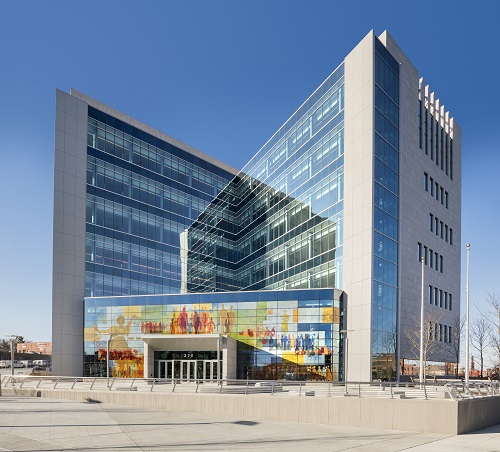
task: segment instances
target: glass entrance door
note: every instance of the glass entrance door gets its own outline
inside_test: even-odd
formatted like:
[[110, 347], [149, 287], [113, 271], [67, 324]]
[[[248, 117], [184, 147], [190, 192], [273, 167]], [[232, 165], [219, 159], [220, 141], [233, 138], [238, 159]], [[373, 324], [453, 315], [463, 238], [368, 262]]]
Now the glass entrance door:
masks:
[[164, 379], [165, 377], [166, 379], [166, 366], [167, 362], [165, 361], [158, 361], [158, 374], [157, 372], [158, 378]]
[[[182, 360], [177, 362], [181, 363], [180, 364], [180, 369], [181, 371], [180, 376], [180, 380], [183, 381], [191, 381], [196, 379], [196, 360]], [[176, 362], [176, 361], [174, 361], [174, 366]]]
[[197, 368], [198, 368], [196, 360], [169, 360], [167, 361], [158, 361], [158, 372], [159, 378], [174, 379], [180, 381], [190, 381], [194, 380], [198, 378], [197, 373]]
[[156, 367], [155, 378], [167, 379], [171, 379], [172, 377], [172, 361], [163, 360], [159, 360], [157, 361], [156, 362]]
[[174, 379], [180, 381], [193, 381], [197, 379], [202, 380], [214, 380], [218, 378], [217, 365], [217, 360], [156, 360], [155, 378], [158, 378], [170, 380]]
[[207, 360], [203, 361], [203, 378], [207, 380], [211, 380], [216, 379], [218, 378], [217, 369], [217, 361], [215, 360]]

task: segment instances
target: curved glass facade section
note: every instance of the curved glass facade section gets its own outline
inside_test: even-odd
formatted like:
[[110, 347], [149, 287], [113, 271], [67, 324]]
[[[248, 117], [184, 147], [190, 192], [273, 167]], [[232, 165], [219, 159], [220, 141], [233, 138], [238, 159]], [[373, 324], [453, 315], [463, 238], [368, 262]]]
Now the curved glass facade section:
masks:
[[186, 232], [187, 260], [184, 276], [188, 292], [245, 290], [340, 287], [342, 278], [343, 171], [344, 134], [343, 125], [344, 91], [343, 66], [341, 65], [299, 109], [214, 200]]
[[375, 38], [375, 88], [374, 187], [373, 285], [372, 304], [372, 379], [394, 379], [396, 375], [397, 313], [398, 267], [399, 167], [399, 65], [379, 40]]

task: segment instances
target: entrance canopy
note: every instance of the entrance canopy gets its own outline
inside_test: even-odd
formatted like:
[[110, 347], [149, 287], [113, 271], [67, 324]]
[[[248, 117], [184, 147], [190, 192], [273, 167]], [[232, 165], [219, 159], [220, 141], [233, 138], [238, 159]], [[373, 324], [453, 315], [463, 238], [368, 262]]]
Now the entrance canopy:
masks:
[[[143, 334], [141, 338], [145, 345], [144, 349], [145, 363], [149, 377], [189, 379], [197, 378], [201, 379], [224, 378], [236, 378], [237, 341], [222, 333], [202, 334], [180, 334], [174, 335], [154, 334]], [[156, 352], [168, 352], [169, 357], [155, 358]], [[179, 351], [187, 356], [177, 356]]]
[[141, 339], [150, 347], [154, 350], [183, 351], [213, 351], [222, 349], [223, 340], [234, 341], [234, 339], [228, 338], [226, 335], [214, 333], [216, 334], [200, 334], [192, 335], [184, 334], [176, 335], [154, 334], [149, 334], [141, 336]]

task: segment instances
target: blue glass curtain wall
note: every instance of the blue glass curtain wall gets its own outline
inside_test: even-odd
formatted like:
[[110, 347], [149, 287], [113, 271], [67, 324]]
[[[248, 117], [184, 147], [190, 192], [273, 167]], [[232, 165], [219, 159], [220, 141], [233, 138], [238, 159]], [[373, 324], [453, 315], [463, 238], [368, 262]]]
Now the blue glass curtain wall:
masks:
[[262, 149], [252, 159], [238, 176], [226, 187], [188, 230], [188, 273], [186, 278], [189, 291], [249, 290], [286, 288], [341, 287], [343, 195], [343, 156], [344, 142], [343, 119], [344, 97], [343, 66], [340, 66]]
[[89, 106], [87, 137], [86, 262], [85, 296], [97, 296], [172, 293], [180, 293], [182, 285], [181, 237], [214, 198], [229, 182], [233, 176], [220, 168], [143, 132]]
[[374, 228], [372, 316], [372, 379], [392, 379], [396, 377], [397, 311], [398, 264], [399, 177], [399, 65], [379, 40], [375, 37], [375, 88], [374, 181]]

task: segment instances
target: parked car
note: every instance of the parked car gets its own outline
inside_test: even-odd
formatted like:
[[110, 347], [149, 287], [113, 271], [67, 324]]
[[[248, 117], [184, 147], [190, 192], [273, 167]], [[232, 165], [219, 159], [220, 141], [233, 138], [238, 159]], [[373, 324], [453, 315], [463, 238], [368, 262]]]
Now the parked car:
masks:
[[[2, 360], [4, 361], [0, 361], [0, 368], [10, 368], [11, 366], [11, 360]], [[19, 368], [24, 367], [18, 360], [14, 360], [14, 364], [13, 367], [15, 368]]]
[[42, 359], [38, 360], [33, 360], [33, 365], [36, 366], [46, 367], [50, 365], [49, 364], [48, 360]]

